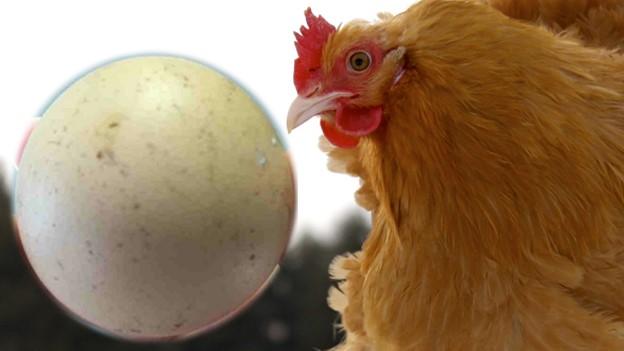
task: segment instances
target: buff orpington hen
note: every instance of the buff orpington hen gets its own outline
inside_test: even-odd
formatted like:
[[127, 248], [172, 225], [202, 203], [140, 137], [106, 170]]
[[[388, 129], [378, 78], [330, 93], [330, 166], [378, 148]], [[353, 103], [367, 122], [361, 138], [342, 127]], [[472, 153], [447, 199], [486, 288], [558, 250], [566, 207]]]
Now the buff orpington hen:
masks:
[[360, 252], [337, 258], [330, 270], [339, 285], [330, 291], [329, 304], [340, 313], [346, 339], [335, 349], [343, 351], [613, 351], [624, 350], [624, 56], [624, 1], [593, 0], [422, 0], [399, 15], [381, 14], [376, 22], [353, 21], [337, 28], [306, 10], [307, 23], [296, 36], [295, 86], [299, 95], [290, 107], [287, 124], [290, 131], [315, 115], [321, 115], [321, 148], [330, 154], [330, 169], [361, 177], [362, 185], [355, 200], [372, 213], [372, 229]]

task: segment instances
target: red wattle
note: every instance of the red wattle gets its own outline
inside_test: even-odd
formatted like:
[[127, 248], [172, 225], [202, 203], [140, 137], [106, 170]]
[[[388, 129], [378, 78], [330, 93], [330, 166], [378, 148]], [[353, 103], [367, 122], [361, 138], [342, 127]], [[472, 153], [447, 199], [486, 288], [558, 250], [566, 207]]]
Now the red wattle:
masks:
[[324, 119], [320, 119], [321, 123], [321, 128], [326, 138], [334, 145], [338, 147], [345, 148], [353, 148], [357, 146], [359, 141], [359, 137], [351, 136], [344, 133], [337, 129], [333, 123], [328, 121]]
[[344, 133], [356, 137], [368, 135], [376, 130], [382, 122], [383, 110], [382, 106], [378, 106], [366, 108], [356, 108], [342, 105], [336, 110], [335, 119], [336, 127]]
[[381, 123], [383, 114], [383, 110], [382, 106], [378, 106], [367, 108], [356, 108], [340, 105], [336, 111], [334, 123], [321, 119], [321, 127], [326, 138], [334, 145], [343, 148], [353, 148], [357, 146], [359, 141], [359, 137], [367, 135], [375, 131]]

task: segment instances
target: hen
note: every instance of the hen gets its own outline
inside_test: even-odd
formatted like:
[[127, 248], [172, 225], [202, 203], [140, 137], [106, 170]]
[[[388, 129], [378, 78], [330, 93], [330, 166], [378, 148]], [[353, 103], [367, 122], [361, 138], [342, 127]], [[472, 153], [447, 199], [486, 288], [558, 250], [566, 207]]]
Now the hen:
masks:
[[288, 113], [289, 131], [318, 114], [325, 138], [320, 146], [330, 154], [330, 168], [361, 177], [362, 186], [355, 196], [359, 204], [372, 212], [372, 230], [361, 252], [336, 259], [330, 273], [341, 283], [330, 292], [329, 304], [340, 313], [347, 338], [337, 349], [378, 351], [485, 350], [624, 350], [624, 57], [624, 6], [622, 1], [596, 0], [489, 0], [423, 0], [397, 16], [382, 14], [377, 22], [352, 21], [337, 29], [321, 17], [306, 11], [307, 25], [296, 36], [295, 84], [298, 94]]

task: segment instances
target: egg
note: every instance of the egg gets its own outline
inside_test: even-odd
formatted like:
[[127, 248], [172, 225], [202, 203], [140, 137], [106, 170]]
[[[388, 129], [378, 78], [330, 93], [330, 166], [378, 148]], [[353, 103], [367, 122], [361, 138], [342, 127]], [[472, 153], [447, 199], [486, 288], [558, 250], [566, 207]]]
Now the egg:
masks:
[[32, 132], [23, 151], [16, 180], [15, 213], [20, 242], [27, 260], [45, 289], [71, 316], [104, 333], [130, 340], [169, 340], [188, 337], [220, 325], [249, 305], [269, 283], [287, 247], [295, 215], [295, 191], [293, 169], [286, 147], [266, 112], [244, 89], [226, 75], [208, 66], [185, 58], [161, 56], [145, 56], [120, 60], [95, 69], [73, 83], [52, 102]]

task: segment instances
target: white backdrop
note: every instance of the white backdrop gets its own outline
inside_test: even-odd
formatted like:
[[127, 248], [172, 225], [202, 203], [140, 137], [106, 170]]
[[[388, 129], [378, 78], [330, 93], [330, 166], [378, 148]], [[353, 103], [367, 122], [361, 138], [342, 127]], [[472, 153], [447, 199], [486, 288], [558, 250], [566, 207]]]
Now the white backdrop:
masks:
[[[187, 56], [211, 64], [230, 74], [256, 96], [271, 114], [282, 133], [286, 136], [285, 117], [295, 92], [292, 82], [292, 63], [296, 55], [293, 44], [293, 34], [304, 22], [303, 11], [309, 6], [336, 26], [355, 18], [373, 20], [380, 11], [399, 13], [415, 0], [373, 1], [356, 0], [260, 1], [229, 0], [225, 1], [127, 1], [119, 0], [97, 1], [58, 1], [1, 1], [0, 6], [0, 145], [0, 162], [5, 173], [9, 168], [28, 119], [42, 112], [42, 108], [69, 82], [94, 67], [121, 57], [153, 53]], [[296, 130], [286, 138], [294, 159], [298, 183], [298, 215], [295, 233], [299, 234], [306, 228], [319, 232], [323, 238], [329, 238], [334, 234], [332, 230], [349, 209], [356, 209], [352, 194], [357, 188], [357, 179], [331, 173], [326, 168], [326, 157], [316, 148], [320, 129], [317, 123], [310, 123]]]

